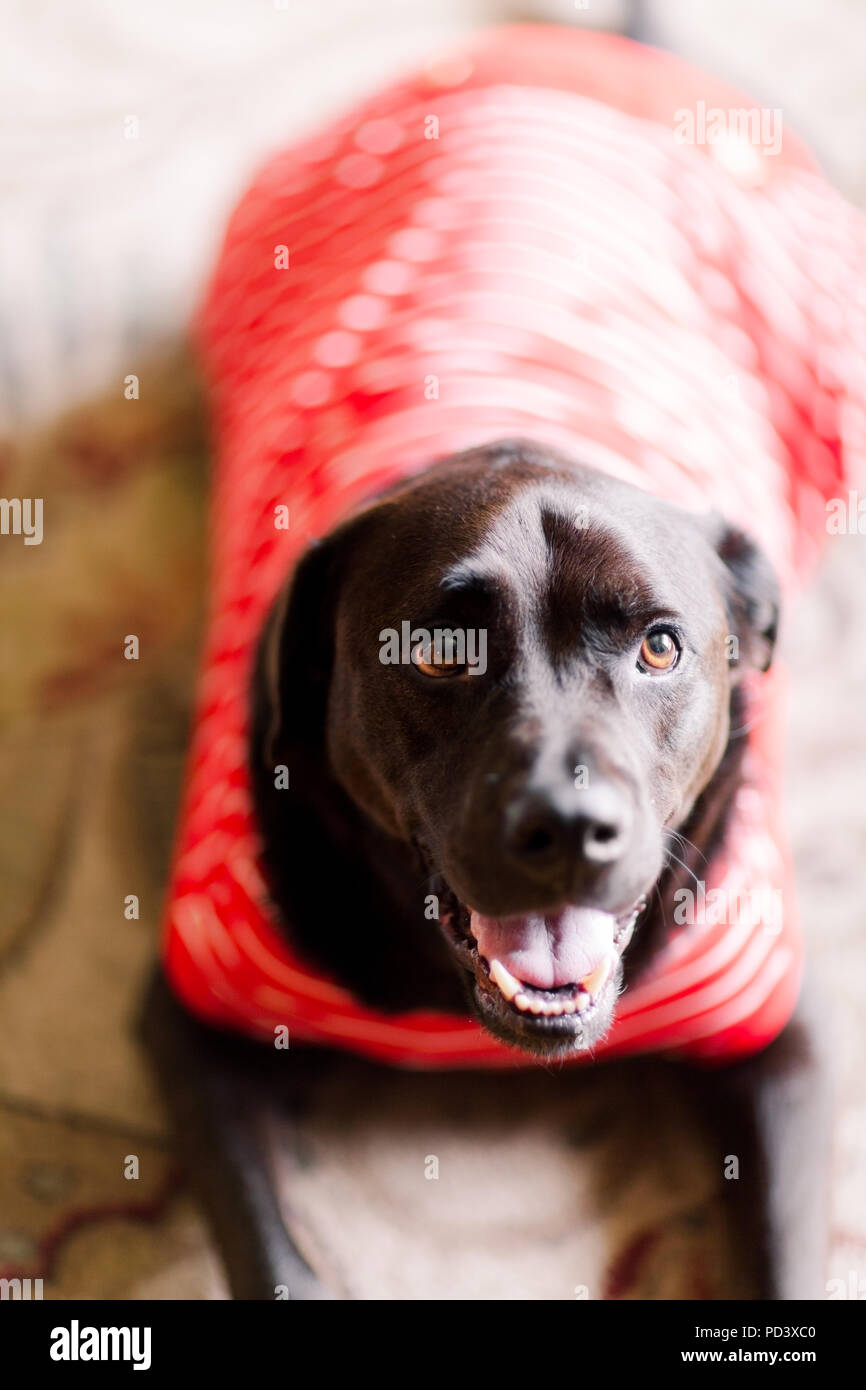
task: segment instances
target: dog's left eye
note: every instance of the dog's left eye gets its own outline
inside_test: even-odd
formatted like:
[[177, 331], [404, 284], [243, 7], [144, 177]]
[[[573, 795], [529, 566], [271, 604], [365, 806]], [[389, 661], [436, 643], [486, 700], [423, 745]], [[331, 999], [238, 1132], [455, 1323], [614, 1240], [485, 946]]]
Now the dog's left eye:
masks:
[[648, 673], [667, 672], [675, 666], [680, 656], [681, 649], [675, 634], [668, 628], [658, 628], [647, 634], [642, 643], [638, 658], [638, 668]]
[[448, 636], [419, 643], [412, 651], [412, 662], [422, 674], [434, 678], [452, 677], [462, 675], [467, 669], [466, 663], [453, 637]]

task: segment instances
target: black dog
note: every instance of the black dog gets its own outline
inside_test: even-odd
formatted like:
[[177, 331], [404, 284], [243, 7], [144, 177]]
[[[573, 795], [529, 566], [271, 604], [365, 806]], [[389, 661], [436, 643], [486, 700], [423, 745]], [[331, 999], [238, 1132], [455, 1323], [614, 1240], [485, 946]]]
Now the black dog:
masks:
[[[250, 765], [270, 887], [298, 950], [379, 1010], [430, 1008], [475, 1015], [496, 1037], [535, 1056], [559, 1058], [592, 1047], [608, 1032], [620, 991], [637, 981], [667, 940], [674, 893], [721, 845], [743, 752], [740, 677], [770, 664], [778, 619], [778, 592], [770, 567], [752, 542], [717, 518], [702, 519], [528, 443], [508, 442], [445, 461], [384, 496], [307, 553], [265, 626], [255, 678]], [[741, 1180], [726, 1185], [761, 1298], [819, 1297], [823, 1282], [825, 1097], [812, 1033], [799, 1015], [763, 1054], [695, 1080], [696, 1101], [713, 1121], [718, 1156], [740, 1155]], [[145, 1025], [185, 1153], [192, 1159], [238, 1296], [270, 1298], [282, 1283], [298, 1298], [320, 1292], [282, 1225], [259, 1143], [260, 1106], [268, 1104], [266, 1062], [257, 1049], [216, 1039], [186, 1018], [157, 983]], [[418, 645], [409, 663], [382, 664], [379, 638], [403, 617], [430, 630], [486, 633], [486, 668], [473, 670], [462, 651]], [[292, 796], [274, 791], [274, 765], [291, 767]], [[421, 910], [431, 891], [440, 900], [440, 930]], [[321, 929], [321, 894], [328, 883], [328, 930]], [[729, 661], [729, 636], [737, 637], [739, 661]]]

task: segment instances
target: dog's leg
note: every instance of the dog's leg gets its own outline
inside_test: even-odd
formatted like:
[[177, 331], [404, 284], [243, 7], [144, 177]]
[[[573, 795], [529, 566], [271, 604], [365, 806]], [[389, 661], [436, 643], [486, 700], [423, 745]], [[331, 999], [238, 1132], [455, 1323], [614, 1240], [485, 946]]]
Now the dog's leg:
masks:
[[327, 1298], [327, 1293], [296, 1248], [283, 1223], [262, 1142], [263, 1120], [270, 1105], [263, 1082], [276, 1086], [265, 1050], [225, 1039], [198, 1024], [181, 1009], [158, 970], [149, 988], [139, 1028], [170, 1113], [180, 1157], [204, 1208], [226, 1267], [233, 1298], [275, 1300], [278, 1288], [285, 1287], [291, 1299]]
[[803, 1002], [785, 1031], [762, 1053], [722, 1071], [691, 1076], [711, 1130], [718, 1169], [725, 1174], [725, 1193], [738, 1250], [753, 1277], [758, 1298], [777, 1300], [819, 1299], [825, 1296], [825, 1267], [829, 1205], [829, 1142], [832, 1114], [831, 1091], [813, 1008]]

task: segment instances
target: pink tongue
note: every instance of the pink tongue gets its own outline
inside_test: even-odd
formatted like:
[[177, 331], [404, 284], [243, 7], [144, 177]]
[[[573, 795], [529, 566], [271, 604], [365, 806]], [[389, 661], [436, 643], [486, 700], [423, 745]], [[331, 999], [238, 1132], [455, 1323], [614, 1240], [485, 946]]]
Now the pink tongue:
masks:
[[534, 915], [495, 919], [471, 910], [471, 929], [480, 953], [489, 963], [497, 958], [515, 978], [537, 988], [547, 989], [575, 983], [586, 978], [614, 951], [613, 943], [616, 920], [612, 915], [593, 909], [570, 906], [547, 917]]

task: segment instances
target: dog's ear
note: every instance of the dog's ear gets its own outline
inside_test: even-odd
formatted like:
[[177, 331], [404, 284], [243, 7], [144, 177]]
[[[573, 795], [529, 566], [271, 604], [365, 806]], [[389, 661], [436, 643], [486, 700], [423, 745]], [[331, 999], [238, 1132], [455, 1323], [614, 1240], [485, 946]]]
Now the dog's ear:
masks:
[[267, 768], [291, 761], [293, 768], [304, 769], [312, 776], [323, 767], [328, 696], [333, 666], [337, 603], [358, 548], [377, 525], [385, 507], [386, 493], [356, 512], [320, 540], [312, 542], [278, 594], [265, 621], [259, 641], [252, 688], [252, 765]]
[[780, 587], [773, 567], [761, 548], [744, 531], [730, 525], [721, 518], [713, 517], [713, 536], [715, 549], [725, 568], [725, 599], [730, 622], [731, 649], [728, 655], [736, 677], [750, 668], [765, 672], [772, 663], [780, 615]]
[[269, 767], [285, 759], [285, 743], [302, 742], [311, 753], [318, 746], [322, 734], [333, 655], [334, 606], [339, 583], [342, 549], [340, 532], [310, 546], [279, 593], [269, 613], [260, 640], [253, 691], [254, 721], [261, 756]]

